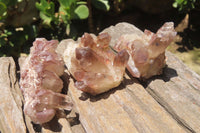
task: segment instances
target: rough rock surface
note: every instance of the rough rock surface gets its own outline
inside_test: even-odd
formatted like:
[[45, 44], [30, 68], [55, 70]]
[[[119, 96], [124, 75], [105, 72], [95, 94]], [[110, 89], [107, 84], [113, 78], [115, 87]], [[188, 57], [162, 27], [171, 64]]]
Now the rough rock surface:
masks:
[[142, 36], [144, 33], [136, 27], [134, 25], [124, 22], [123, 23], [119, 23], [114, 26], [111, 26], [103, 30], [101, 33], [107, 33], [111, 36], [111, 40], [109, 44], [111, 47], [115, 47], [114, 46], [117, 42], [121, 35], [128, 34], [137, 34], [138, 36]]

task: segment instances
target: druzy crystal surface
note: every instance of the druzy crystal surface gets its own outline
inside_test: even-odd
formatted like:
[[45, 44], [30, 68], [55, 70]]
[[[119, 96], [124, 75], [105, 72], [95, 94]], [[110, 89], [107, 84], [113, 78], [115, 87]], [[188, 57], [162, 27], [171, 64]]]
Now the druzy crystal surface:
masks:
[[34, 123], [41, 124], [50, 121], [54, 116], [56, 112], [56, 109], [64, 109], [69, 110], [72, 108], [72, 104], [68, 96], [60, 93], [63, 87], [63, 82], [60, 78], [64, 71], [64, 63], [62, 59], [55, 51], [59, 41], [54, 40], [48, 41], [43, 38], [37, 38], [33, 44], [31, 48], [30, 54], [25, 60], [20, 72], [20, 87], [23, 93], [25, 101], [24, 110], [25, 114], [29, 116]]

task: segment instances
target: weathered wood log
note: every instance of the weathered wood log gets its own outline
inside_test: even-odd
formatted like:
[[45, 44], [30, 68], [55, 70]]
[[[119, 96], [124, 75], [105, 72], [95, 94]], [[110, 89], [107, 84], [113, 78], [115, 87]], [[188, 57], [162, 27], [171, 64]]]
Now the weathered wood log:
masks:
[[158, 78], [151, 79], [146, 82], [146, 89], [157, 101], [169, 114], [171, 114], [174, 119], [181, 125], [187, 129], [192, 132], [200, 132], [200, 76], [197, 74], [193, 72], [187, 67], [177, 58], [172, 54], [169, 52], [167, 52], [167, 64], [168, 66], [165, 71], [164, 76]]
[[121, 86], [112, 90], [108, 92], [95, 97], [87, 96], [83, 97], [84, 93], [74, 87], [72, 79], [69, 88], [69, 92], [74, 102], [76, 109], [80, 116], [80, 121], [87, 133], [108, 133], [112, 132], [123, 133], [123, 132], [130, 133], [134, 132], [145, 133], [150, 132], [148, 133], [160, 132], [173, 133], [182, 132], [182, 133], [186, 132], [161, 106], [150, 96], [142, 86], [135, 81], [127, 77], [124, 82]]
[[26, 133], [27, 130], [24, 122], [22, 108], [21, 91], [20, 93], [18, 82], [16, 78], [16, 67], [13, 58], [9, 57], [1, 57], [0, 60], [0, 74], [1, 72], [0, 81], [0, 93], [1, 91], [0, 100], [0, 131], [3, 133], [15, 133], [17, 132], [22, 133]]

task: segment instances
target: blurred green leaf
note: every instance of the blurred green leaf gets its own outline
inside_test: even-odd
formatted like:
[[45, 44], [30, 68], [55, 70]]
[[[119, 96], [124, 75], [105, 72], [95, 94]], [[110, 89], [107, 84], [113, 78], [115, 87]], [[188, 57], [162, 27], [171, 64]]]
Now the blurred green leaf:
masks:
[[173, 5], [174, 8], [177, 8], [178, 6], [177, 2], [174, 2]]
[[48, 2], [45, 0], [41, 0], [41, 2], [40, 3], [36, 2], [36, 8], [40, 10], [41, 11], [42, 11], [47, 14], [50, 15], [54, 14], [55, 10], [55, 6], [53, 2]]
[[45, 0], [41, 0], [40, 3], [36, 2], [36, 5], [35, 3], [37, 9], [40, 10], [40, 17], [43, 21], [44, 24], [51, 26], [51, 23], [54, 19], [56, 22], [55, 13], [55, 4], [52, 2], [48, 2]]
[[46, 13], [51, 16], [52, 14], [54, 17], [55, 10], [55, 6], [53, 2], [50, 2], [47, 8], [46, 9]]
[[174, 2], [172, 6], [175, 8], [176, 8], [181, 12], [186, 12], [190, 11], [190, 10], [195, 8], [195, 4], [196, 0], [174, 0]]
[[75, 16], [73, 16], [73, 19], [86, 19], [89, 15], [89, 11], [86, 5], [80, 5], [75, 9], [74, 14], [75, 12]]
[[70, 7], [72, 3], [75, 3], [77, 1], [75, 0], [58, 0], [61, 6], [68, 7]]
[[4, 3], [5, 5], [9, 5], [8, 4], [10, 0], [0, 0], [0, 2]]
[[4, 16], [2, 15], [6, 12], [7, 8], [6, 5], [2, 2], [0, 2], [0, 16]]
[[[0, 48], [3, 47], [6, 43], [5, 39], [0, 37]], [[2, 54], [0, 53], [0, 54]], [[0, 56], [1, 56], [1, 55]]]
[[109, 11], [110, 9], [109, 0], [92, 0], [92, 4], [98, 9], [106, 11]]
[[18, 1], [16, 0], [0, 0], [0, 2], [4, 3], [6, 6], [12, 6], [16, 5]]
[[9, 40], [9, 45], [12, 47], [14, 47], [14, 43], [10, 41]]
[[78, 0], [77, 5], [86, 5], [88, 3], [84, 1], [79, 1]]
[[70, 20], [70, 17], [69, 10], [68, 10], [62, 6], [61, 5], [59, 9], [60, 15], [62, 19], [65, 24], [68, 24]]
[[40, 0], [40, 4], [39, 2], [36, 2], [36, 8], [40, 10], [41, 11], [45, 11], [46, 8], [48, 8], [48, 2], [45, 0]]
[[52, 20], [52, 19], [53, 18], [49, 17], [42, 12], [40, 12], [40, 17], [43, 21], [43, 23], [50, 26], [50, 24]]

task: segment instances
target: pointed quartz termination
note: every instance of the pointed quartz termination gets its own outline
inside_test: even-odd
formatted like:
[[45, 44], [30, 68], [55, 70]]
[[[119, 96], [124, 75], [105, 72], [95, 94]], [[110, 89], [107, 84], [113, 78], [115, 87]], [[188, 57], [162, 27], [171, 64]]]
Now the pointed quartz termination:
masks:
[[125, 69], [129, 56], [126, 50], [122, 50], [117, 54], [114, 53], [109, 46], [109, 43], [111, 39], [111, 37], [106, 33], [99, 34], [97, 37], [93, 35], [86, 33], [85, 33], [79, 41], [78, 43], [74, 42], [69, 42], [68, 46], [64, 53], [64, 60], [67, 67], [69, 71], [77, 81], [75, 83], [75, 87], [85, 92], [95, 95], [105, 92], [119, 85], [123, 79], [123, 74], [124, 76]]
[[25, 114], [29, 116], [34, 123], [41, 124], [50, 121], [54, 116], [56, 112], [55, 108], [56, 109], [60, 109], [71, 110], [72, 108], [72, 103], [71, 99], [67, 96], [63, 94], [56, 93], [50, 90], [44, 89], [37, 89], [37, 90], [34, 97], [30, 97], [25, 103], [24, 110]]
[[48, 41], [43, 38], [36, 39], [31, 48], [30, 55], [26, 59], [21, 69], [20, 76], [21, 74], [20, 81], [20, 87], [23, 93], [25, 100], [24, 110], [25, 114], [29, 116], [34, 123], [41, 124], [49, 121], [54, 117], [56, 110], [54, 109], [62, 109], [71, 110], [72, 106], [72, 102], [68, 96], [63, 94], [59, 94], [63, 87], [63, 81], [59, 78], [64, 72], [64, 63], [62, 59], [55, 51], [55, 50], [59, 42], [54, 40]]
[[128, 52], [130, 56], [128, 63], [127, 68], [134, 78], [135, 77], [145, 79], [152, 77], [150, 76], [158, 75], [162, 74], [162, 69], [165, 65], [165, 50], [170, 43], [171, 43], [176, 35], [176, 33], [174, 29], [174, 23], [172, 22], [166, 22], [157, 32], [156, 34], [155, 34], [148, 30], [145, 30], [143, 36], [139, 36], [135, 34], [130, 34], [122, 35], [119, 39], [117, 43], [115, 44], [114, 48], [116, 51], [120, 51], [123, 49], [127, 49]]

